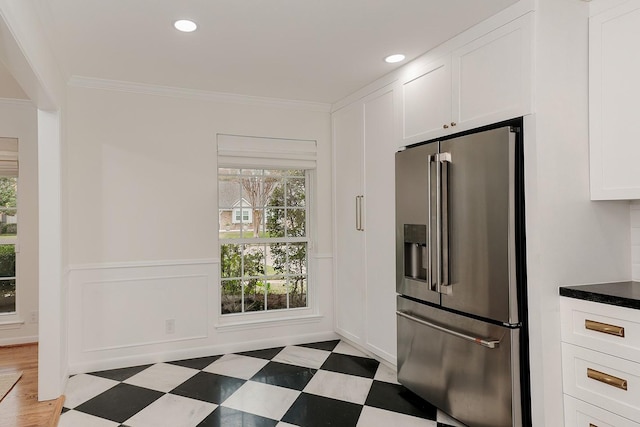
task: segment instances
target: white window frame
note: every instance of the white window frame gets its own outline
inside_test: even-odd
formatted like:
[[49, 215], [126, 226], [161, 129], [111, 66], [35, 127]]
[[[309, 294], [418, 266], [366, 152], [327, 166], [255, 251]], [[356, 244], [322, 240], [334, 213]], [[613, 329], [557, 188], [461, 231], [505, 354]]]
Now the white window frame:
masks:
[[[259, 327], [285, 325], [320, 321], [323, 317], [319, 312], [316, 263], [317, 259], [316, 249], [317, 233], [316, 229], [317, 217], [316, 189], [317, 185], [316, 168], [316, 142], [308, 140], [291, 140], [218, 134], [218, 168], [271, 169], [297, 169], [306, 171], [306, 228], [307, 250], [307, 307], [227, 314], [222, 314], [221, 299], [221, 260], [218, 275], [217, 297], [215, 299], [218, 320], [214, 326], [221, 332], [249, 329]], [[219, 252], [223, 240], [219, 239], [217, 246]], [[249, 243], [257, 243], [256, 239], [251, 238]], [[243, 240], [234, 239], [234, 243], [239, 243]]]

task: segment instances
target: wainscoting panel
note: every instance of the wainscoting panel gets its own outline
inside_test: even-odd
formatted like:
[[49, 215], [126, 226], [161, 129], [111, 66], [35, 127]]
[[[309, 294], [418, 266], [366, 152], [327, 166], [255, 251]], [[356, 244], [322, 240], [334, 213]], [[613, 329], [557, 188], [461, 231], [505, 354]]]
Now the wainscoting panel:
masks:
[[202, 275], [186, 276], [156, 277], [95, 282], [84, 284], [82, 288], [82, 351], [93, 351], [193, 338], [205, 338], [207, 334], [206, 321], [208, 317], [207, 296], [207, 275]]
[[69, 271], [69, 361], [100, 359], [129, 354], [133, 352], [144, 353], [149, 348], [175, 342], [205, 340], [208, 335], [218, 264], [217, 260], [184, 260], [163, 262], [72, 266]]

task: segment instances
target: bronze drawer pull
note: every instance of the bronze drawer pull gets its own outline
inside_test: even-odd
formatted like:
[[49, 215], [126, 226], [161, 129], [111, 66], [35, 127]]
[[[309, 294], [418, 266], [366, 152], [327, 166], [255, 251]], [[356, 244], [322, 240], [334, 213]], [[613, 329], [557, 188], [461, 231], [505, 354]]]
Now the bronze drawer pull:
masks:
[[603, 323], [594, 321], [593, 320], [585, 319], [585, 328], [589, 330], [595, 331], [620, 337], [624, 337], [625, 335], [624, 327], [617, 326]]
[[601, 372], [587, 367], [587, 374], [588, 378], [592, 379], [623, 390], [627, 391], [627, 380], [623, 379], [610, 375]]

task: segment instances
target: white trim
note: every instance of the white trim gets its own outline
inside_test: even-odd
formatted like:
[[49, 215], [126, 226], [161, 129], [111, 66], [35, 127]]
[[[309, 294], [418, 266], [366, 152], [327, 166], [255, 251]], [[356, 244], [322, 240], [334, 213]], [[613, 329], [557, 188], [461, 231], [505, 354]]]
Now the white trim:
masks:
[[27, 99], [4, 98], [0, 98], [0, 104], [15, 106], [25, 107], [29, 107], [35, 109], [36, 108], [31, 100]]
[[32, 336], [26, 336], [11, 338], [4, 338], [0, 339], [0, 346], [10, 346], [28, 344], [34, 343], [38, 343], [38, 335]]
[[333, 253], [316, 253], [318, 254], [310, 255], [315, 259], [333, 259]]
[[162, 266], [198, 265], [209, 264], [220, 264], [220, 258], [205, 258], [203, 259], [193, 259], [171, 260], [139, 261], [106, 263], [78, 264], [68, 266], [67, 274], [76, 271], [108, 269], [133, 268], [155, 267]]
[[325, 103], [253, 96], [219, 92], [183, 88], [148, 84], [114, 80], [94, 78], [74, 75], [68, 80], [68, 85], [72, 87], [94, 89], [99, 89], [141, 94], [216, 102], [258, 106], [265, 106], [324, 112], [328, 113], [331, 109], [331, 104]]
[[[260, 319], [229, 323], [223, 323], [215, 324], [214, 327], [220, 332], [224, 332], [253, 329], [268, 327], [287, 326], [296, 324], [300, 324], [320, 322], [324, 317], [323, 315], [311, 314], [313, 315], [280, 317], [271, 319], [260, 318]], [[305, 309], [309, 309], [306, 306]], [[242, 313], [243, 315], [248, 313]]]
[[270, 337], [266, 339], [239, 342], [230, 344], [223, 344], [176, 350], [105, 359], [97, 361], [91, 361], [75, 363], [70, 363], [68, 373], [72, 375], [80, 373], [89, 372], [155, 363], [232, 353], [308, 343], [337, 339], [340, 337], [333, 332], [320, 332], [311, 334], [280, 337]]
[[[25, 323], [25, 321], [23, 320], [12, 320], [8, 321], [0, 322], [0, 330], [18, 329], [22, 327]], [[15, 313], [10, 313], [13, 314]]]

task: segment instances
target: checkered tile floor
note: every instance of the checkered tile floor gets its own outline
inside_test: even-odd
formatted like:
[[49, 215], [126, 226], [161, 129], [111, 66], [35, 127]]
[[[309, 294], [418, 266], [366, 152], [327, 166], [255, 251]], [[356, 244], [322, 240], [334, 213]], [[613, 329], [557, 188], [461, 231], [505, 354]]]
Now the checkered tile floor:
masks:
[[394, 381], [396, 373], [340, 340], [301, 345], [139, 366], [72, 376], [67, 384], [65, 405], [58, 427], [203, 427], [218, 426], [283, 427], [290, 426], [313, 427], [317, 426], [362, 427], [394, 426], [411, 427], [462, 426]]

